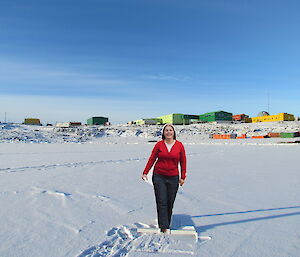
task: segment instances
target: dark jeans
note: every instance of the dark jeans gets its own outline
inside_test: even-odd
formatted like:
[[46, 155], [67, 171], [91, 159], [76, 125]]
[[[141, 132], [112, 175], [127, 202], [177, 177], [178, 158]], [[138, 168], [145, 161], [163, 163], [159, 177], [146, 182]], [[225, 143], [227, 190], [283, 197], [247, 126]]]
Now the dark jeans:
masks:
[[156, 201], [158, 218], [158, 222], [159, 228], [164, 229], [166, 229], [170, 228], [171, 219], [173, 206], [176, 196], [178, 190], [179, 182], [179, 176], [166, 176], [155, 173], [153, 173], [152, 181], [153, 181], [154, 188]]

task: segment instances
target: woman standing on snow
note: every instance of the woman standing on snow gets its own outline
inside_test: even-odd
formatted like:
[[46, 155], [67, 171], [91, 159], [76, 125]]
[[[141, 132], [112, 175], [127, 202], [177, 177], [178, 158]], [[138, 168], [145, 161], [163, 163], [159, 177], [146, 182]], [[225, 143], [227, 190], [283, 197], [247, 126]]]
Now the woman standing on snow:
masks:
[[[158, 218], [158, 224], [161, 232], [166, 233], [170, 227], [173, 206], [178, 189], [178, 185], [183, 185], [186, 177], [186, 159], [185, 150], [183, 144], [176, 139], [176, 135], [174, 127], [170, 124], [164, 125], [161, 141], [157, 142], [153, 149], [150, 157], [144, 170], [142, 177], [143, 180], [148, 180], [147, 175], [155, 162], [152, 179], [154, 187], [156, 201]], [[178, 167], [179, 162], [181, 167], [180, 178]]]

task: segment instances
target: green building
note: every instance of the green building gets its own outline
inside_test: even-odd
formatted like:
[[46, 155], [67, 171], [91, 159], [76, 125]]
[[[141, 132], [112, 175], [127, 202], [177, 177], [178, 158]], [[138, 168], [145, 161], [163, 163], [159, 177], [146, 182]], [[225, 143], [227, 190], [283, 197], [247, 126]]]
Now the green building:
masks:
[[162, 120], [162, 124], [166, 124], [181, 125], [186, 125], [190, 124], [192, 120], [199, 120], [199, 116], [198, 115], [180, 114], [168, 114], [170, 115], [166, 115], [158, 117], [158, 118]]
[[88, 119], [87, 122], [88, 125], [105, 125], [106, 122], [108, 122], [108, 118], [106, 117], [92, 117]]
[[209, 122], [226, 121], [232, 121], [232, 113], [221, 111], [216, 111], [218, 112], [213, 112], [207, 113], [200, 115], [199, 116], [199, 120], [203, 122]]
[[160, 124], [162, 123], [162, 119], [156, 118], [149, 118], [145, 119], [142, 119], [134, 121], [135, 124], [140, 125], [153, 125]]

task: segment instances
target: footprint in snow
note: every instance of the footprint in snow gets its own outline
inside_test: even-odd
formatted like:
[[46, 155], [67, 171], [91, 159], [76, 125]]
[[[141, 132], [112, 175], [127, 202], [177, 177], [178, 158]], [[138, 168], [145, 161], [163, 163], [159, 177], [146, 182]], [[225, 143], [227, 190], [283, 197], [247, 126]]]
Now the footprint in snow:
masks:
[[155, 227], [155, 225], [148, 225], [141, 223], [136, 223], [130, 226], [112, 227], [106, 234], [107, 237], [105, 241], [97, 245], [91, 247], [85, 250], [79, 255], [76, 257], [116, 257], [127, 256], [131, 252], [148, 252], [157, 253], [188, 254], [194, 254], [196, 249], [204, 241], [200, 240], [195, 240], [195, 238], [190, 236], [177, 236], [154, 234], [142, 234], [137, 232], [137, 228], [144, 228]]

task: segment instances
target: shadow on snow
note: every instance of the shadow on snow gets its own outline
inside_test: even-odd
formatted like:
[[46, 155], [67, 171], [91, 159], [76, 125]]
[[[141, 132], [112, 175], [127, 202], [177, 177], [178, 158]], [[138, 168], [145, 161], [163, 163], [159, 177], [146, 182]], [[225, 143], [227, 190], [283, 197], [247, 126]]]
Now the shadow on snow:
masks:
[[[286, 217], [300, 215], [300, 211], [296, 212], [294, 212], [281, 214], [265, 216], [261, 217], [252, 218], [237, 220], [212, 224], [209, 224], [204, 226], [200, 226], [196, 227], [196, 231], [198, 232], [202, 231], [200, 232], [206, 231], [215, 227], [221, 226], [232, 225], [242, 223], [253, 222], [267, 220], [279, 218], [284, 218]], [[230, 215], [241, 214], [255, 213], [273, 211], [287, 210], [294, 209], [300, 209], [300, 206], [291, 206], [289, 207], [272, 208], [266, 209], [261, 209], [245, 211], [235, 212], [218, 213], [214, 214], [200, 215], [194, 216], [190, 216], [190, 219], [195, 218], [209, 217], [218, 216]]]

